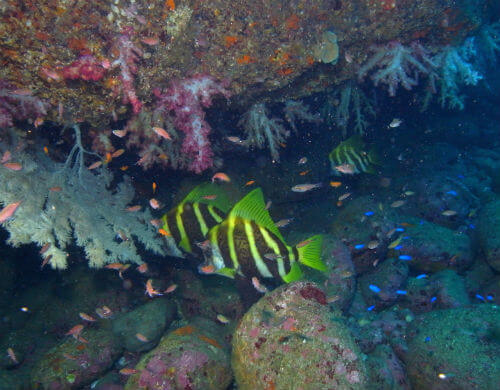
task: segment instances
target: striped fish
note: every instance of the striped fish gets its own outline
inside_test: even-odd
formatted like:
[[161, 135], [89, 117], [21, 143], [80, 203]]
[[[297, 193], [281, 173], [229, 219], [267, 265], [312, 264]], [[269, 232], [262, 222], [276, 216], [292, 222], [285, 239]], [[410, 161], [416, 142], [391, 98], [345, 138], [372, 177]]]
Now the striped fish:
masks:
[[236, 204], [223, 222], [209, 230], [204, 248], [205, 263], [199, 266], [200, 272], [207, 274], [206, 270], [233, 278], [237, 275], [249, 280], [253, 277], [261, 278], [274, 278], [288, 283], [300, 279], [302, 275], [299, 263], [323, 271], [327, 269], [325, 265], [320, 259], [322, 244], [322, 235], [316, 235], [294, 247], [287, 245], [278, 229], [275, 225], [266, 209], [262, 190], [258, 188], [249, 193]]
[[201, 257], [202, 253], [197, 244], [206, 240], [206, 235], [212, 227], [222, 222], [230, 208], [230, 204], [225, 194], [221, 191], [219, 186], [208, 183], [196, 187], [184, 198], [182, 202], [168, 212], [161, 218], [164, 230], [170, 234], [165, 237], [172, 256], [185, 257], [186, 253]]
[[338, 146], [333, 149], [329, 155], [329, 159], [331, 163], [333, 174], [341, 177], [343, 169], [339, 167], [350, 167], [351, 174], [368, 173], [375, 174], [374, 165], [380, 165], [378, 157], [375, 151], [365, 152], [365, 144], [360, 135], [354, 135], [345, 141], [341, 142]]

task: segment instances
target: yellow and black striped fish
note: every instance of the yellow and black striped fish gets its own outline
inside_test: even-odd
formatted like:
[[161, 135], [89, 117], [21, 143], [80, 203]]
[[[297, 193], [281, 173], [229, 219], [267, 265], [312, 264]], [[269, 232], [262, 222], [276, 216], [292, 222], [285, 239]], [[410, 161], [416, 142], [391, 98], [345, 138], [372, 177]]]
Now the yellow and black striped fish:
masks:
[[366, 153], [365, 148], [365, 144], [360, 135], [355, 135], [342, 142], [330, 152], [329, 157], [331, 164], [333, 174], [339, 176], [343, 174], [349, 174], [368, 173], [375, 174], [374, 165], [380, 165], [377, 154], [374, 149]]
[[206, 183], [196, 187], [184, 198], [182, 202], [168, 212], [161, 218], [163, 226], [162, 227], [168, 234], [166, 237], [168, 246], [173, 256], [184, 257], [185, 253], [197, 255], [201, 257], [201, 252], [197, 244], [206, 240], [206, 234], [212, 227], [223, 221], [230, 208], [230, 204], [226, 195], [218, 186], [210, 183]]
[[262, 190], [258, 188], [249, 193], [236, 204], [223, 222], [213, 227], [208, 233], [203, 252], [206, 262], [198, 267], [201, 273], [216, 273], [233, 278], [238, 275], [248, 279], [253, 277], [274, 278], [288, 283], [300, 279], [302, 275], [299, 263], [323, 271], [327, 269], [321, 259], [322, 239], [321, 235], [314, 236], [294, 247], [287, 245], [278, 229], [275, 225], [266, 209]]

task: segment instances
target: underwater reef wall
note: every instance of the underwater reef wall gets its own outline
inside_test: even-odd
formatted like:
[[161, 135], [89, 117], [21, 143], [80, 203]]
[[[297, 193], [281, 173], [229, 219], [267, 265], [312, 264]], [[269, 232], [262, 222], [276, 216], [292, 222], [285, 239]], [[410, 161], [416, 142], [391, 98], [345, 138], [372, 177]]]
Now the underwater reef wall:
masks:
[[35, 96], [50, 104], [46, 119], [62, 122], [86, 121], [98, 128], [129, 113], [137, 114], [145, 107], [155, 104], [154, 88], [167, 86], [172, 80], [183, 79], [196, 74], [207, 74], [218, 80], [228, 81], [228, 92], [233, 96], [232, 103], [240, 106], [257, 95], [287, 91], [288, 98], [303, 96], [355, 77], [358, 69], [371, 54], [370, 46], [396, 40], [405, 45], [417, 40], [431, 46], [442, 46], [460, 41], [482, 23], [489, 6], [485, 1], [428, 0], [324, 0], [311, 3], [305, 0], [282, 1], [207, 1], [197, 0], [175, 1], [88, 1], [45, 0], [21, 2], [0, 1], [0, 35], [1, 61], [0, 78], [15, 88], [30, 89]]

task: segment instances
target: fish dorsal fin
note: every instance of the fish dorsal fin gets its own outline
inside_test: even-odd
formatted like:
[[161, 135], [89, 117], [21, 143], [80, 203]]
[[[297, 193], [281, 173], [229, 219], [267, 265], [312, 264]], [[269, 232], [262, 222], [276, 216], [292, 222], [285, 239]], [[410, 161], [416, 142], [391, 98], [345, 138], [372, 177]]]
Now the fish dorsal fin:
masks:
[[229, 214], [229, 216], [236, 217], [252, 221], [265, 228], [271, 232], [284, 242], [283, 237], [274, 223], [266, 207], [263, 193], [261, 188], [256, 188], [250, 192], [237, 203], [235, 205]]
[[222, 211], [226, 213], [228, 212], [231, 206], [230, 202], [224, 190], [218, 185], [210, 183], [205, 183], [197, 186], [189, 192], [187, 196], [182, 200], [181, 204], [188, 203], [193, 203], [197, 202], [215, 206]]
[[359, 134], [355, 134], [340, 144], [339, 147], [347, 147], [351, 148], [357, 152], [361, 152], [365, 147], [365, 143], [362, 138]]

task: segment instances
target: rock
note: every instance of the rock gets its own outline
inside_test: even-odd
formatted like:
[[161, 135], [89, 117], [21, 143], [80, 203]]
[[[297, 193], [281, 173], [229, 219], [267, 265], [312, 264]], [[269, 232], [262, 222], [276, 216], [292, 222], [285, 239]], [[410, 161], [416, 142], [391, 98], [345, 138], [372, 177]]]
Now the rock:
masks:
[[56, 390], [77, 389], [94, 381], [110, 368], [121, 352], [121, 348], [117, 339], [109, 329], [83, 329], [81, 336], [88, 342], [81, 342], [71, 337], [67, 337], [64, 341], [47, 352], [37, 363], [32, 371], [31, 382], [32, 388], [39, 389]]
[[[368, 271], [374, 268], [374, 264], [376, 264], [385, 258], [387, 253], [387, 246], [392, 239], [388, 237], [388, 233], [397, 226], [394, 221], [398, 220], [397, 212], [389, 207], [385, 207], [382, 212], [376, 202], [369, 196], [362, 196], [354, 200], [349, 198], [346, 201], [346, 206], [340, 210], [336, 217], [332, 226], [332, 234], [343, 241], [350, 249], [357, 273], [360, 274]], [[370, 249], [375, 242], [378, 244], [375, 248]], [[364, 215], [367, 213], [373, 212], [373, 215]], [[357, 247], [357, 245], [363, 245], [363, 247]]]
[[340, 317], [332, 319], [328, 306], [325, 293], [314, 282], [300, 281], [279, 287], [262, 298], [245, 314], [233, 337], [232, 365], [238, 389], [243, 390], [266, 389], [312, 389], [316, 390], [336, 388], [345, 389], [364, 389], [367, 376], [364, 364], [359, 351], [349, 330]]
[[407, 329], [408, 351], [404, 359], [411, 384], [415, 390], [432, 389], [441, 390], [456, 389], [497, 389], [500, 376], [500, 311], [498, 306], [489, 304], [480, 304], [470, 308], [458, 308], [432, 311], [418, 316]]
[[497, 231], [500, 231], [500, 198], [484, 205], [481, 210], [478, 217], [478, 233], [480, 246], [484, 254], [489, 265], [497, 271], [500, 271], [500, 236]]
[[436, 272], [448, 268], [463, 271], [472, 265], [473, 261], [473, 253], [470, 240], [466, 234], [457, 232], [430, 222], [421, 221], [407, 228], [403, 235], [408, 238], [401, 241], [402, 248], [397, 252], [397, 257], [403, 255], [411, 255], [411, 261], [407, 261], [411, 267], [419, 272]]
[[402, 304], [402, 306], [409, 308], [416, 313], [421, 313], [433, 310], [466, 306], [470, 304], [470, 300], [465, 285], [464, 278], [452, 270], [443, 270], [429, 277], [420, 279], [410, 278], [407, 287], [408, 294]]
[[[137, 352], [150, 350], [156, 345], [166, 329], [172, 321], [176, 312], [176, 308], [172, 299], [168, 297], [156, 298], [137, 308], [116, 318], [113, 322], [113, 331], [117, 337], [121, 338], [121, 343], [125, 349], [131, 352]], [[146, 342], [139, 340], [138, 334], [145, 336], [148, 341]]]
[[242, 317], [244, 312], [243, 305], [233, 280], [220, 276], [206, 277], [201, 280], [197, 274], [185, 269], [183, 270], [179, 269], [175, 277], [176, 282], [179, 286], [179, 291], [181, 302], [180, 307], [181, 315], [185, 318], [189, 319], [197, 317], [203, 317], [215, 321], [218, 314], [221, 314], [230, 319], [236, 321]]
[[370, 379], [368, 389], [379, 390], [391, 390], [395, 389], [402, 390], [409, 390], [410, 386], [405, 371], [404, 366], [389, 345], [379, 345], [369, 356], [367, 360], [367, 365]]
[[[301, 266], [304, 274], [304, 279], [315, 282], [323, 288], [326, 294], [328, 303], [333, 307], [346, 311], [353, 299], [356, 287], [356, 275], [349, 248], [339, 240], [327, 234], [323, 236], [323, 245], [321, 258], [328, 267], [328, 271], [322, 272], [315, 270], [305, 266]], [[303, 235], [304, 240], [314, 234]]]
[[[377, 310], [390, 306], [399, 298], [404, 297], [402, 294], [408, 275], [408, 266], [406, 262], [391, 258], [379, 264], [375, 270], [365, 274], [359, 278], [359, 285], [365, 301], [370, 306], [374, 305]], [[376, 290], [378, 287], [379, 291]]]
[[138, 372], [130, 377], [124, 390], [166, 390], [179, 389], [202, 390], [223, 390], [228, 387], [232, 379], [229, 356], [229, 346], [220, 335], [223, 327], [206, 319], [199, 318], [187, 325], [170, 332], [161, 339], [157, 347], [143, 356], [135, 368]]

